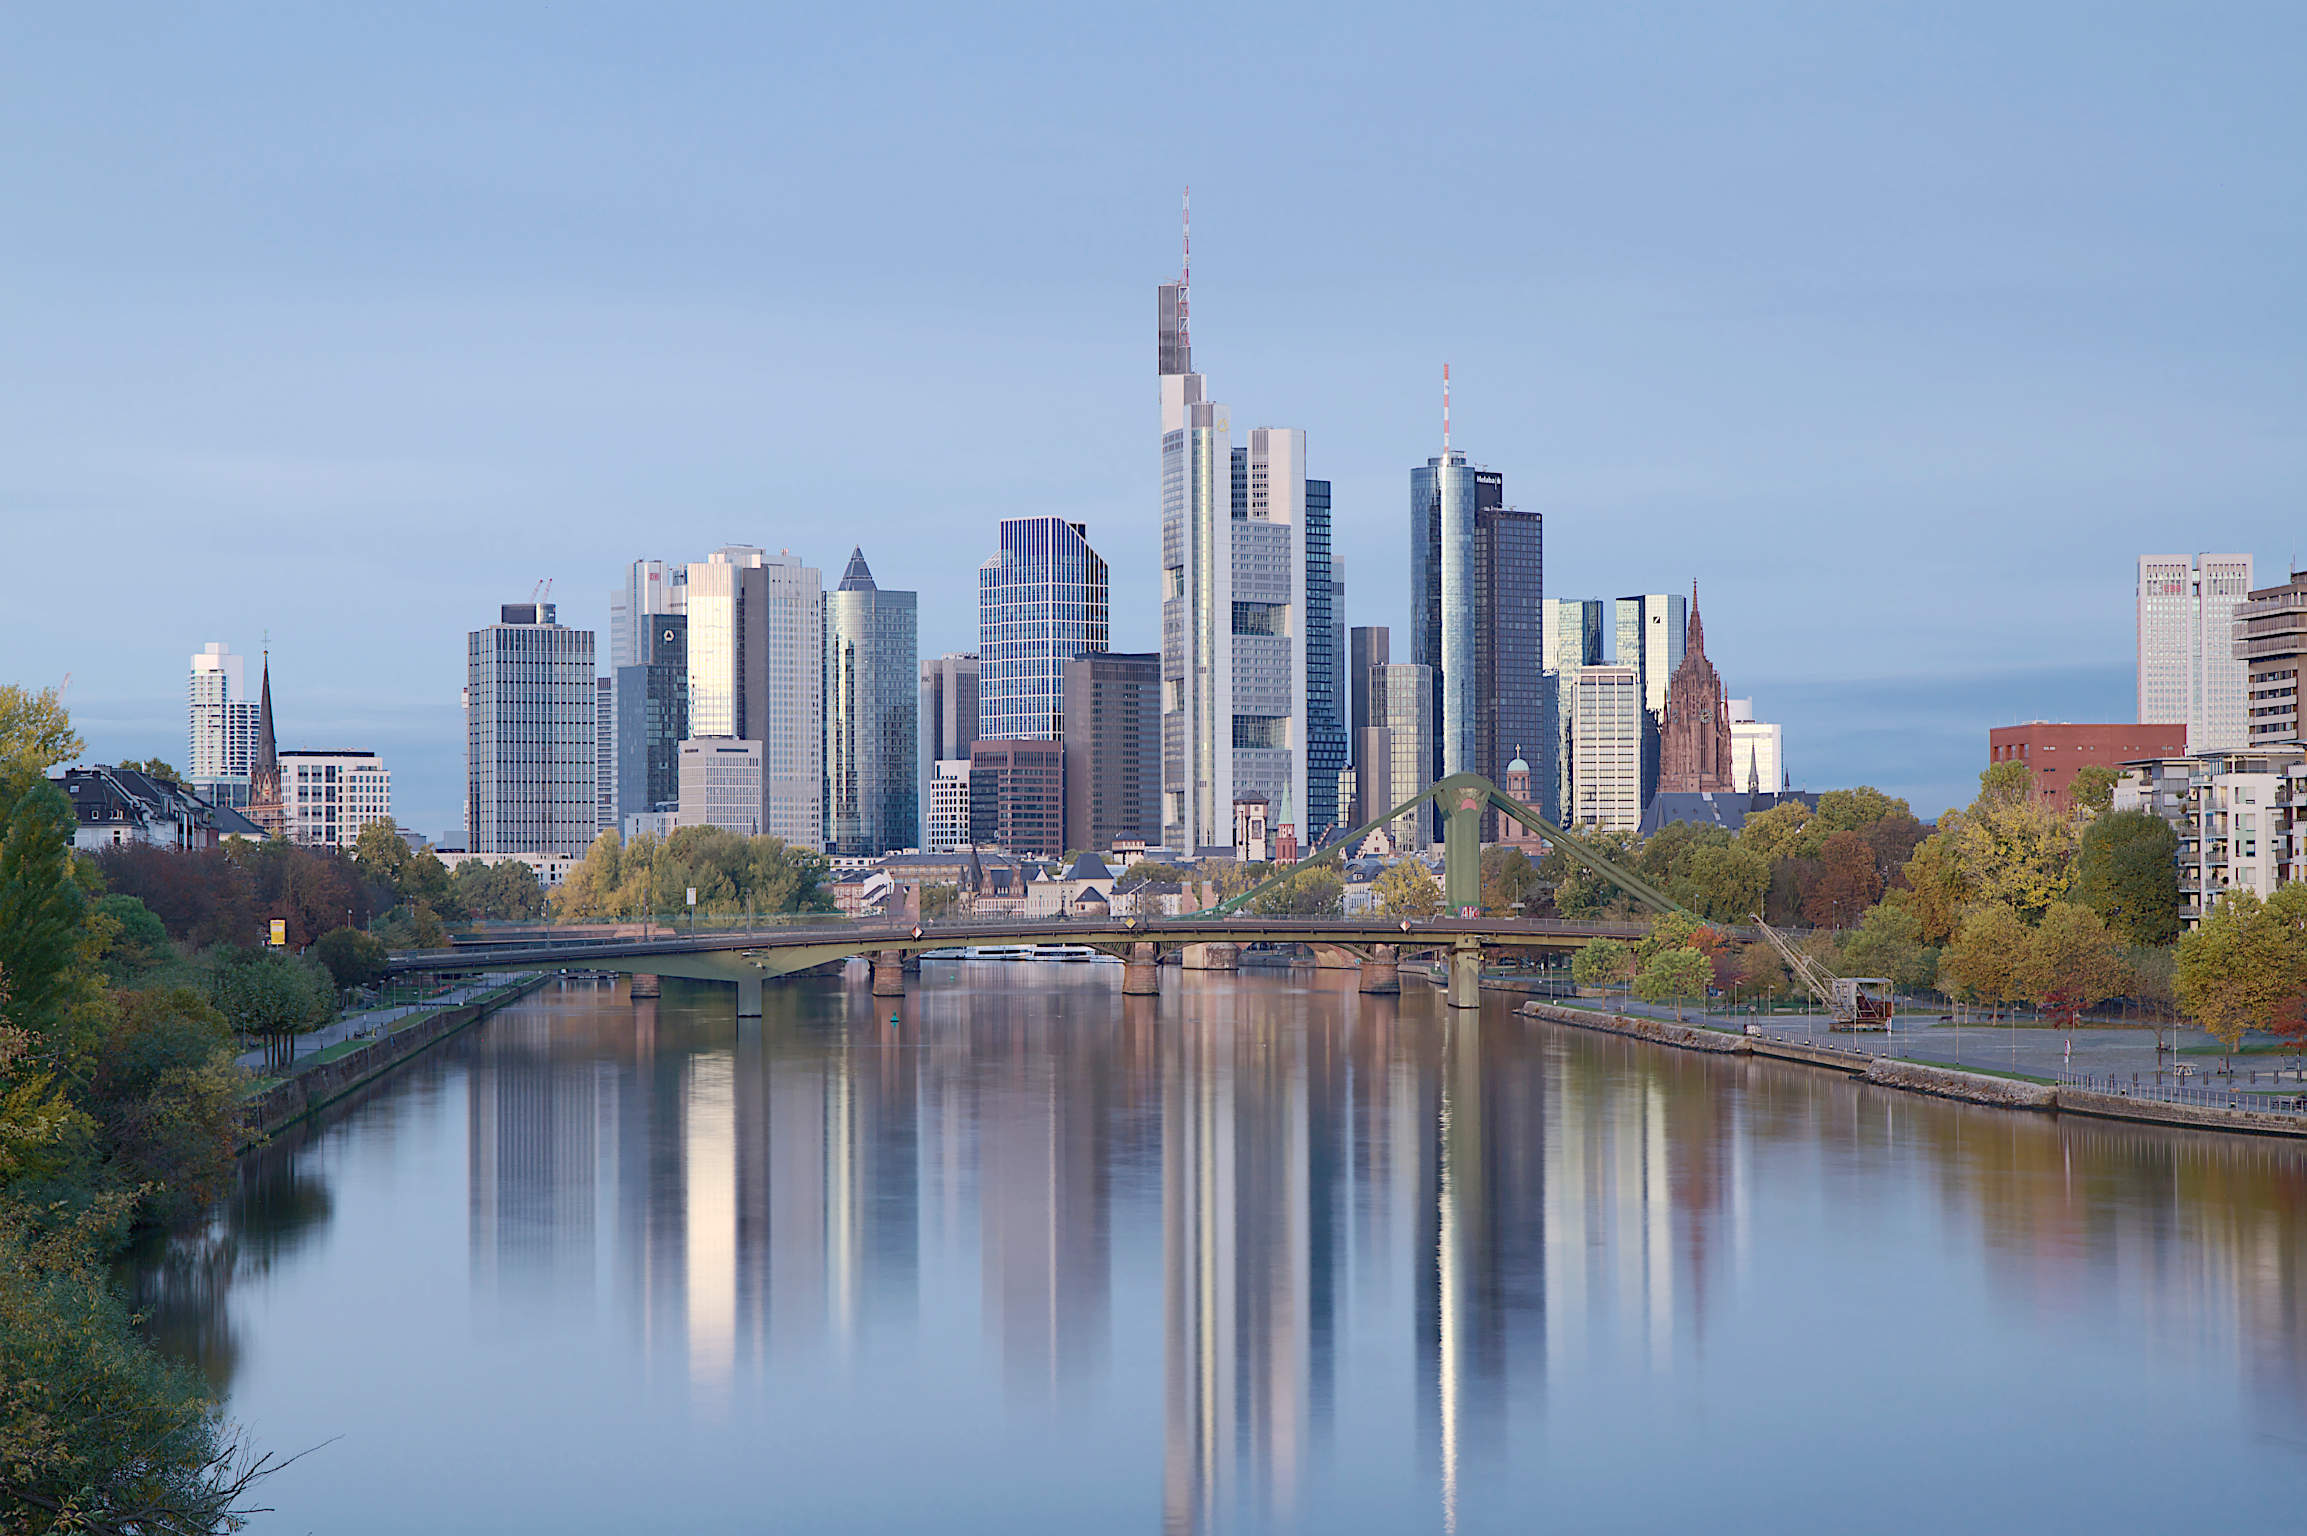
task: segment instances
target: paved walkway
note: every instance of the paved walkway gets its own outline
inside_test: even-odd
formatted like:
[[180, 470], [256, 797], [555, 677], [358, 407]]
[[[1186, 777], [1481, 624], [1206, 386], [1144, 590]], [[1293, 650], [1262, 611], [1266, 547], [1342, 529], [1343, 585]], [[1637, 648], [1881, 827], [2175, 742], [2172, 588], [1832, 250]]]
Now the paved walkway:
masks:
[[[453, 987], [417, 1003], [382, 1006], [346, 1013], [311, 1032], [291, 1038], [292, 1061], [301, 1061], [343, 1041], [385, 1032], [394, 1024], [416, 1014], [459, 1005], [512, 979], [509, 975], [491, 974]], [[236, 1059], [241, 1066], [261, 1075], [272, 1070], [264, 1044], [242, 1052]]]

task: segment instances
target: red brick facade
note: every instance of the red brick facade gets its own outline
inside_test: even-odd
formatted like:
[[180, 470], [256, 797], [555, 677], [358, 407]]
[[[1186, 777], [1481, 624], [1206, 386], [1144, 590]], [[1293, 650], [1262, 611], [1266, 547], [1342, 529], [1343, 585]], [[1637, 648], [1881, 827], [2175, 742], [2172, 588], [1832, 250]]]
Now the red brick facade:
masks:
[[1990, 729], [1990, 763], [2020, 761], [2032, 769], [2034, 796], [2062, 813], [2071, 809], [2069, 793], [2078, 770], [2094, 765], [2118, 769], [2126, 761], [2184, 755], [2187, 745], [2185, 724], [2037, 722]]
[[1660, 747], [1659, 793], [1737, 791], [1745, 787], [1732, 782], [1733, 762], [1730, 727], [1723, 684], [1705, 654], [1695, 583], [1686, 628], [1685, 656], [1670, 680]]

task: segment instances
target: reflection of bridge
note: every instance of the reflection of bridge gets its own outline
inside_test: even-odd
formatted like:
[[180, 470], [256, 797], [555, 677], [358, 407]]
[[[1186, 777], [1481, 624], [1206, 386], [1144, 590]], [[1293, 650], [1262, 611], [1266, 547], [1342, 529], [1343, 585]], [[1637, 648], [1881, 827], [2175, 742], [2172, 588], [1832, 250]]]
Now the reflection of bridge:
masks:
[[[1488, 917], [1481, 912], [1481, 822], [1493, 811], [1536, 829], [1557, 848], [1656, 911], [1672, 910], [1670, 898], [1475, 775], [1453, 775], [1301, 863], [1207, 911], [1176, 918], [992, 920], [949, 924], [784, 926], [744, 931], [597, 936], [561, 935], [394, 955], [391, 973], [577, 968], [736, 982], [743, 1016], [759, 1014], [760, 983], [862, 955], [872, 957], [875, 995], [901, 996], [907, 958], [926, 951], [989, 943], [1082, 944], [1124, 961], [1124, 995], [1155, 995], [1163, 956], [1177, 950], [1187, 969], [1231, 970], [1243, 943], [1309, 944], [1357, 963], [1364, 993], [1396, 993], [1401, 954], [1447, 952], [1449, 1006], [1477, 1007], [1480, 975], [1487, 949], [1574, 949], [1600, 937], [1634, 937], [1645, 930], [1634, 924]], [[1430, 803], [1439, 806], [1444, 822], [1443, 913], [1438, 918], [1261, 916], [1245, 910], [1261, 895], [1336, 857], [1366, 834]]]

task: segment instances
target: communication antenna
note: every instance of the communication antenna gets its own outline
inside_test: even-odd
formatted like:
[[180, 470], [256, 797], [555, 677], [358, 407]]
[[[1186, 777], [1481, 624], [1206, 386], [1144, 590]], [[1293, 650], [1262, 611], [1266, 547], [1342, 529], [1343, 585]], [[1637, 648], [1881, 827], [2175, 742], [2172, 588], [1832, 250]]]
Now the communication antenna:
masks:
[[1450, 424], [1450, 365], [1445, 361], [1443, 368], [1442, 414], [1443, 432], [1442, 443], [1446, 454], [1450, 446], [1451, 431]]
[[1190, 184], [1183, 191], [1181, 207], [1182, 257], [1177, 306], [1177, 322], [1179, 346], [1182, 355], [1190, 345], [1189, 300], [1190, 278]]

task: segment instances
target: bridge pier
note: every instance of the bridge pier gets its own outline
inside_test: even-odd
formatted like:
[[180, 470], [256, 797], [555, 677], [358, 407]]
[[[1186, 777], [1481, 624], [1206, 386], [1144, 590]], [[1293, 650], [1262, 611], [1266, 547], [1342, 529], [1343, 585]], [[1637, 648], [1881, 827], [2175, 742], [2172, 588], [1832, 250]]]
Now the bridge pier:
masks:
[[763, 1016], [763, 983], [759, 977], [739, 979], [737, 983], [737, 1016], [741, 1019], [752, 1018], [757, 1019]]
[[1373, 947], [1369, 957], [1360, 962], [1359, 991], [1365, 995], [1399, 995], [1400, 989], [1398, 966], [1399, 951], [1395, 945], [1379, 944]]
[[635, 973], [631, 976], [629, 997], [634, 1000], [651, 999], [661, 997], [661, 980], [657, 975], [646, 973]]
[[1239, 969], [1239, 946], [1228, 942], [1206, 942], [1184, 946], [1181, 963], [1184, 969], [1219, 972], [1233, 972]]
[[1447, 1005], [1454, 1009], [1478, 1009], [1480, 1003], [1479, 988], [1483, 959], [1483, 951], [1479, 938], [1472, 935], [1460, 935], [1449, 955]]
[[1141, 941], [1132, 944], [1126, 957], [1122, 991], [1124, 996], [1157, 996], [1159, 991], [1159, 951], [1153, 943]]
[[904, 972], [902, 951], [884, 950], [876, 953], [873, 957], [871, 995], [878, 997], [902, 997], [904, 993]]

